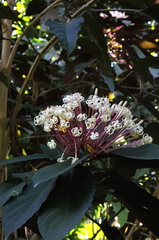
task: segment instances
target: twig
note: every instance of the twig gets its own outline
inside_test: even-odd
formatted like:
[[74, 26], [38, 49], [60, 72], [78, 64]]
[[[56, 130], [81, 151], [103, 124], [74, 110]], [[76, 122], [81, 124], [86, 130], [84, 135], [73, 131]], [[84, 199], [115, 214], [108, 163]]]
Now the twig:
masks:
[[[30, 69], [28, 74], [22, 86], [18, 96], [17, 95], [16, 104], [12, 115], [12, 119], [16, 119], [15, 118], [19, 110], [19, 107], [22, 101], [24, 93], [27, 87], [29, 82], [33, 77], [39, 63], [46, 51], [57, 41], [57, 37], [55, 35], [41, 51], [37, 57], [36, 58]], [[74, 18], [80, 15], [88, 8], [98, 0], [92, 0], [83, 6], [72, 15], [71, 18]], [[61, 2], [61, 0], [58, 0], [54, 3], [54, 7], [55, 5], [56, 2], [56, 4]], [[26, 33], [26, 28], [25, 31]], [[31, 26], [30, 24], [29, 26]]]
[[132, 235], [133, 237], [134, 231], [135, 233], [137, 226], [138, 228], [139, 223], [140, 223], [138, 219], [136, 219], [128, 234], [125, 240], [133, 240]]
[[23, 37], [30, 28], [31, 27], [37, 23], [42, 16], [46, 14], [49, 10], [55, 7], [60, 3], [63, 1], [61, 0], [57, 0], [45, 9], [30, 23], [23, 31], [23, 32], [17, 40], [13, 48], [10, 56], [8, 60], [8, 62], [6, 66], [6, 69], [10, 69], [11, 66], [16, 53], [18, 47]]

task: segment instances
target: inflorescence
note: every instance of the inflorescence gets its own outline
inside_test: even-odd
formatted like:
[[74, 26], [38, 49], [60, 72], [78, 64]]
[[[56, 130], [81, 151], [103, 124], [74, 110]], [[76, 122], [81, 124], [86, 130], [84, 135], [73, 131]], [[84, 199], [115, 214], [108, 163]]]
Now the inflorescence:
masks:
[[[34, 118], [34, 124], [43, 126], [44, 131], [49, 133], [51, 140], [47, 144], [50, 149], [59, 148], [62, 152], [62, 156], [56, 161], [60, 162], [64, 161], [65, 154], [68, 160], [70, 157], [74, 163], [78, 158], [78, 153], [83, 152], [89, 152], [92, 157], [102, 153], [107, 153], [120, 148], [131, 146], [139, 146], [153, 142], [152, 141], [152, 137], [144, 133], [143, 128], [140, 124], [144, 121], [139, 121], [137, 118], [133, 119], [133, 116], [130, 110], [126, 106], [127, 102], [121, 102], [118, 104], [110, 104], [108, 97], [97, 97], [97, 89], [94, 95], [90, 95], [86, 101], [79, 92], [63, 97], [63, 105], [50, 106], [39, 113], [39, 115]], [[82, 102], [86, 105], [84, 113], [83, 110]]]

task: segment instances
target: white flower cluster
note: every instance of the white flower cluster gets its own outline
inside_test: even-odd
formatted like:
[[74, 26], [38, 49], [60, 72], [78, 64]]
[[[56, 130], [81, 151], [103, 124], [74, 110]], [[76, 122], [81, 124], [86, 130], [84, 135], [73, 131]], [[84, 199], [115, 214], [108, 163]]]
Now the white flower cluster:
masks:
[[[88, 150], [92, 155], [96, 155], [101, 152], [108, 152], [122, 147], [131, 146], [138, 146], [152, 142], [152, 138], [148, 134], [144, 134], [143, 128], [140, 124], [144, 121], [138, 121], [138, 119], [134, 119], [130, 109], [126, 107], [127, 102], [121, 102], [118, 104], [110, 104], [108, 97], [97, 97], [97, 89], [94, 95], [89, 96], [87, 100], [85, 101], [83, 96], [78, 92], [74, 94], [65, 96], [63, 99], [63, 105], [50, 106], [39, 113], [39, 115], [34, 118], [34, 124], [43, 126], [44, 131], [49, 132], [52, 139], [47, 145], [52, 149], [59, 147], [66, 155], [70, 156], [75, 155], [74, 159], [77, 159], [78, 152]], [[82, 109], [82, 105], [84, 102], [87, 106], [85, 114]], [[63, 157], [61, 158], [57, 161], [62, 161]]]
[[119, 19], [124, 19], [128, 18], [128, 15], [125, 14], [125, 12], [115, 11], [110, 11], [111, 16], [116, 18]]

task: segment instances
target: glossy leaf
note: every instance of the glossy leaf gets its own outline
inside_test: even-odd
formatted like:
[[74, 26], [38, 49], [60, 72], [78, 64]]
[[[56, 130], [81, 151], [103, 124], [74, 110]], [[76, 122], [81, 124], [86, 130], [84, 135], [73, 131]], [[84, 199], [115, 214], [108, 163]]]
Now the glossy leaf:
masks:
[[26, 182], [20, 182], [19, 180], [15, 179], [10, 179], [5, 182], [0, 184], [0, 206], [1, 206], [6, 203], [9, 199], [9, 198], [13, 196], [17, 196], [22, 193], [22, 191], [24, 187], [26, 184]]
[[64, 162], [60, 163], [58, 163], [44, 167], [45, 168], [42, 168], [36, 172], [35, 173], [33, 177], [33, 181], [35, 185], [35, 186], [41, 183], [42, 182], [49, 180], [56, 177], [65, 172], [69, 170], [74, 167], [82, 161], [86, 159], [88, 156], [88, 154], [85, 154], [77, 161], [73, 164], [71, 164], [71, 160], [68, 160]]
[[53, 160], [59, 158], [61, 156], [61, 152], [59, 150], [55, 149], [50, 149], [47, 145], [41, 144], [40, 147], [44, 154], [45, 154], [50, 158], [48, 159]]
[[124, 148], [117, 150], [112, 151], [113, 154], [118, 155], [124, 157], [136, 159], [151, 160], [155, 159], [159, 159], [159, 145], [155, 144], [148, 144], [135, 148]]
[[38, 220], [38, 224], [40, 232], [45, 240], [60, 240], [80, 221], [87, 210], [90, 206], [93, 199], [94, 191], [94, 184], [92, 176], [89, 171], [85, 168], [81, 166], [77, 166], [69, 171], [68, 173], [61, 176], [57, 182], [56, 188], [51, 197], [46, 203], [43, 208]]
[[29, 172], [19, 173], [13, 173], [12, 172], [11, 177], [15, 178], [19, 178], [26, 182], [28, 184], [32, 183], [31, 182], [31, 180], [35, 172], [33, 171]]
[[37, 159], [44, 159], [49, 158], [49, 156], [45, 154], [41, 154], [35, 153], [35, 154], [24, 156], [17, 157], [5, 160], [1, 162], [0, 161], [0, 165], [6, 165], [19, 162], [28, 161], [34, 160]]
[[33, 184], [29, 185], [23, 192], [23, 194], [11, 200], [5, 205], [3, 206], [2, 213], [2, 222], [6, 238], [14, 231], [23, 225], [28, 219], [32, 217], [35, 212], [39, 209], [41, 205], [47, 198], [51, 190], [52, 190], [56, 179], [52, 179], [51, 181], [46, 181], [48, 182], [43, 183], [36, 187], [33, 186]]
[[63, 47], [69, 54], [74, 50], [78, 36], [78, 34], [81, 29], [81, 23], [85, 22], [83, 17], [77, 17], [79, 18], [75, 18], [68, 22], [61, 21], [57, 19], [53, 20], [54, 21], [48, 20], [46, 23], [46, 25], [50, 27], [50, 31], [56, 35], [59, 39], [61, 42]]

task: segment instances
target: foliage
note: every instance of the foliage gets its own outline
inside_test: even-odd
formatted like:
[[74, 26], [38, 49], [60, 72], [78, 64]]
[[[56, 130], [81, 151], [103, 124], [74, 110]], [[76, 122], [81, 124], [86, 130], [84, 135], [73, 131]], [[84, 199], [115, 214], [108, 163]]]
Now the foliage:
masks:
[[[2, 224], [4, 231], [5, 239], [30, 239], [34, 237], [46, 240], [75, 239], [106, 239], [110, 240], [121, 239], [159, 239], [159, 202], [158, 198], [159, 140], [158, 134], [159, 124], [159, 113], [158, 109], [159, 101], [159, 41], [158, 34], [159, 28], [158, 1], [146, 0], [142, 1], [130, 0], [107, 1], [89, 0], [74, 1], [62, 0], [51, 1], [45, 0], [18, 0], [13, 11], [4, 0], [0, 5], [0, 16], [2, 27], [4, 18], [11, 20], [13, 29], [11, 43], [12, 50], [6, 65], [0, 70], [0, 81], [8, 92], [8, 97], [2, 100], [7, 103], [7, 125], [5, 129], [9, 140], [2, 146], [7, 156], [5, 161], [2, 153], [0, 166], [6, 165], [8, 170], [7, 180], [0, 184], [0, 203], [2, 207]], [[70, 160], [60, 163], [56, 161], [61, 155], [60, 151], [46, 147], [48, 136], [39, 126], [34, 126], [33, 119], [40, 111], [48, 106], [61, 104], [61, 96], [76, 92], [80, 92], [87, 97], [92, 94], [97, 87], [100, 95], [107, 96], [112, 103], [127, 101], [134, 116], [144, 120], [145, 131], [154, 138], [153, 143], [136, 148], [128, 148], [117, 150], [108, 154], [102, 153], [89, 160], [89, 153], [80, 153], [79, 160], [72, 164]], [[94, 231], [86, 237], [86, 228], [90, 229], [90, 224], [94, 224]], [[1, 49], [5, 48], [3, 32], [1, 30]], [[0, 134], [0, 145], [5, 135]], [[0, 103], [0, 113], [5, 111]], [[3, 128], [1, 118], [0, 114], [0, 128]], [[137, 225], [135, 229], [132, 224]]]

